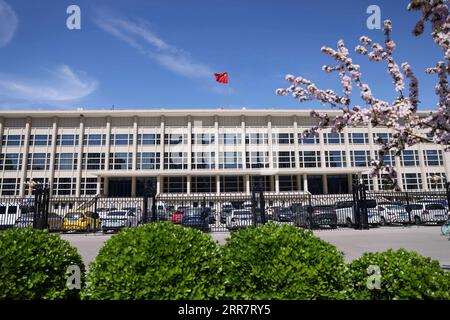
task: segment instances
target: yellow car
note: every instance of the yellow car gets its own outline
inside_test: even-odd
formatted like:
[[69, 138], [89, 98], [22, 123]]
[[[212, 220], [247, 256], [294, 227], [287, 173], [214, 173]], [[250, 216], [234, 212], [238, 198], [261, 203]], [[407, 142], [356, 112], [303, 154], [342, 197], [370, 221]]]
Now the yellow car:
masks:
[[73, 231], [81, 231], [90, 232], [94, 230], [94, 226], [96, 225], [96, 229], [100, 230], [101, 221], [100, 220], [98, 214], [85, 210], [79, 210], [75, 211], [71, 211], [67, 213], [64, 217], [62, 225], [62, 232]]

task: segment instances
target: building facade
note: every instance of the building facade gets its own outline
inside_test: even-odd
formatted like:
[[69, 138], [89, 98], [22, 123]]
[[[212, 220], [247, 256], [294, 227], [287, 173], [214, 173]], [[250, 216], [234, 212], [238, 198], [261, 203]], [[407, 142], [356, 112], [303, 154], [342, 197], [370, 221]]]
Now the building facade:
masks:
[[[49, 185], [53, 196], [83, 196], [99, 194], [110, 196], [142, 196], [147, 182], [153, 180], [159, 193], [251, 193], [254, 177], [262, 177], [265, 190], [276, 193], [306, 191], [316, 194], [351, 193], [353, 180], [362, 178], [371, 190], [381, 190], [388, 187], [383, 175], [369, 179], [370, 160], [377, 158], [375, 138], [387, 139], [392, 133], [385, 128], [359, 127], [347, 128], [340, 134], [332, 133], [330, 129], [321, 131], [319, 135], [303, 138], [301, 134], [303, 130], [315, 124], [308, 110], [233, 110], [211, 109], [207, 110], [130, 110], [26, 111], [5, 111], [0, 113], [0, 196], [25, 196], [30, 192], [26, 184], [31, 180]], [[399, 158], [392, 154], [385, 156], [385, 163], [398, 169], [400, 187], [404, 190], [427, 190], [442, 189], [450, 171], [450, 154], [441, 147], [431, 143], [425, 143], [406, 149]]]

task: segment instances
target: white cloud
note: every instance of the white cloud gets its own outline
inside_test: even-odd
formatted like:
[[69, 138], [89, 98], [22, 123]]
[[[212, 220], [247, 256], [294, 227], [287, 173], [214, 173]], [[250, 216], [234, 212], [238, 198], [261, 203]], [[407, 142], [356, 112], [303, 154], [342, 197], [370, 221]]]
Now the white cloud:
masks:
[[9, 75], [0, 74], [0, 104], [5, 105], [12, 103], [51, 104], [57, 104], [76, 101], [81, 99], [89, 95], [95, 91], [98, 86], [98, 82], [90, 78], [83, 72], [74, 72], [68, 65], [62, 65], [52, 72], [52, 76], [46, 85], [42, 84], [42, 80], [25, 80]]
[[206, 78], [213, 79], [213, 72], [211, 68], [205, 64], [196, 62], [185, 52], [167, 43], [151, 31], [148, 25], [145, 21], [132, 21], [116, 17], [103, 13], [96, 18], [95, 22], [100, 28], [126, 43], [137, 50], [141, 53], [146, 55], [164, 67], [173, 72], [189, 78]]
[[0, 47], [6, 46], [11, 40], [14, 36], [17, 29], [18, 19], [13, 9], [4, 1], [0, 0]]

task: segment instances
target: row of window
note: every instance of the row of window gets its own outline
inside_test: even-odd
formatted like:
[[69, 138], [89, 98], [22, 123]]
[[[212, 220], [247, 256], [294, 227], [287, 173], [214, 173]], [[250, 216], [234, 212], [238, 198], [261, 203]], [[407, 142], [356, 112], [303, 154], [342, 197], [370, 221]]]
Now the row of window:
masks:
[[[268, 145], [268, 133], [246, 133], [245, 138], [245, 144]], [[161, 142], [161, 134], [138, 134], [137, 139], [137, 145], [159, 145]], [[192, 144], [200, 144], [205, 145], [214, 144], [216, 138], [214, 133], [203, 133], [199, 134], [193, 133], [191, 140]], [[76, 146], [79, 142], [79, 134], [62, 134], [57, 136], [56, 144], [64, 146]], [[133, 134], [110, 134], [110, 141], [111, 145], [133, 145]], [[226, 145], [237, 145], [241, 144], [241, 133], [224, 133], [219, 135], [219, 143]], [[83, 136], [83, 145], [106, 145], [106, 134], [87, 134]], [[52, 139], [52, 135], [30, 135], [29, 146], [47, 146], [51, 145]], [[164, 142], [166, 145], [187, 144], [187, 134], [164, 134]], [[275, 144], [294, 144], [294, 133], [272, 133], [272, 142]], [[22, 146], [25, 140], [24, 135], [5, 135], [2, 140], [2, 145], [11, 146]], [[323, 133], [323, 139], [325, 144], [344, 144], [344, 133], [332, 133]], [[348, 133], [348, 140], [350, 144], [369, 144], [369, 137], [368, 133]], [[300, 132], [297, 138], [299, 144], [319, 144], [319, 135], [313, 135], [303, 137]], [[391, 138], [391, 133], [373, 133], [373, 139], [374, 143], [383, 141], [386, 142]]]
[[[161, 158], [159, 152], [138, 152], [137, 157], [136, 170], [159, 170]], [[216, 169], [216, 164], [215, 152], [192, 152], [192, 169]], [[133, 153], [126, 152], [124, 153], [110, 153], [109, 170], [132, 170]], [[105, 153], [82, 153], [82, 170], [105, 170]], [[54, 160], [55, 170], [76, 170], [78, 166], [78, 155], [74, 153], [56, 153]], [[187, 152], [166, 152], [164, 156], [164, 169], [187, 169]], [[242, 168], [242, 152], [219, 152], [219, 169], [231, 169]], [[269, 152], [265, 151], [246, 152], [246, 168], [269, 168]], [[29, 153], [27, 160], [27, 170], [49, 170], [50, 158], [50, 153]], [[13, 171], [22, 170], [22, 154], [16, 153], [0, 154], [0, 170]], [[279, 151], [273, 153], [274, 168], [296, 168], [295, 151]], [[321, 151], [299, 151], [299, 164], [301, 168], [321, 167]], [[347, 167], [347, 156], [345, 151], [325, 151], [325, 161], [326, 167]], [[366, 150], [350, 150], [351, 167], [370, 167], [370, 152]], [[425, 166], [443, 166], [443, 155], [441, 150], [423, 150]], [[401, 165], [405, 167], [419, 166], [418, 150], [404, 150], [400, 158]], [[394, 152], [383, 155], [384, 164], [391, 167], [395, 166]]]

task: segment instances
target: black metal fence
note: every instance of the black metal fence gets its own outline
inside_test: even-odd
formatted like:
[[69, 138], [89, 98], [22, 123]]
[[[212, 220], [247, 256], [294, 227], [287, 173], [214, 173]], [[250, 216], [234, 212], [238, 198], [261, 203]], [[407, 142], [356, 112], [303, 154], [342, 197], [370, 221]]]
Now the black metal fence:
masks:
[[321, 228], [334, 229], [344, 227], [363, 229], [385, 225], [442, 224], [448, 219], [450, 191], [430, 192], [367, 192], [364, 186], [354, 186], [354, 194], [316, 195], [300, 193], [288, 193], [276, 194], [257, 191], [250, 195], [240, 194], [169, 194], [155, 195], [150, 192], [147, 197], [119, 198], [87, 197], [82, 198], [66, 197], [50, 197], [46, 188], [35, 189], [33, 197], [0, 199], [0, 228], [18, 228], [33, 227], [58, 232], [110, 232], [154, 221], [165, 221], [210, 232], [228, 231], [255, 226], [271, 221], [278, 224], [288, 224], [303, 228]]

